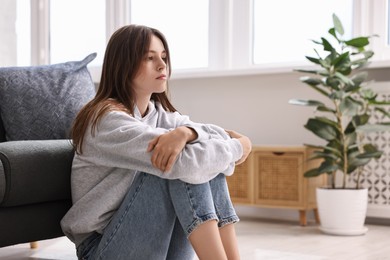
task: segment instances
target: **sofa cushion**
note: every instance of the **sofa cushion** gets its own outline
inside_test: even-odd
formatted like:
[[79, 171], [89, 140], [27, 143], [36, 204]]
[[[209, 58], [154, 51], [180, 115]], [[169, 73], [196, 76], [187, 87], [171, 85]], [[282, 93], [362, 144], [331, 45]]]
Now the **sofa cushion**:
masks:
[[74, 152], [70, 140], [29, 140], [25, 141], [11, 141], [0, 143], [0, 204], [1, 208], [61, 200], [71, 200], [71, 195], [70, 180], [71, 168]]
[[95, 94], [95, 88], [87, 66], [96, 56], [96, 52], [89, 55], [83, 60], [50, 65], [23, 67], [8, 67], [0, 68], [0, 112], [5, 132], [6, 141], [17, 140], [29, 140], [62, 139], [69, 138], [69, 130], [76, 115], [83, 105], [93, 98]]

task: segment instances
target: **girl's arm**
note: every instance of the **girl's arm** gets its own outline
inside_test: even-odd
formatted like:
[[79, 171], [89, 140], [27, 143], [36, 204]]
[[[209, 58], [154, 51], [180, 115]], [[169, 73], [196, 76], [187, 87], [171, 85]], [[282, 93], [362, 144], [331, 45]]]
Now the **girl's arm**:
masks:
[[[158, 102], [155, 105], [159, 115], [159, 121], [158, 126], [169, 129], [174, 129], [170, 133], [154, 138], [149, 145], [148, 150], [153, 152], [152, 158], [152, 162], [155, 167], [160, 169], [163, 171], [169, 171], [176, 159], [176, 157], [181, 151], [186, 143], [197, 142], [201, 140], [218, 139], [227, 140], [233, 138], [235, 138], [239, 140], [243, 148], [243, 155], [236, 163], [236, 165], [240, 164], [245, 161], [252, 148], [252, 144], [248, 137], [231, 130], [225, 130], [218, 126], [211, 124], [204, 124], [192, 122], [188, 116], [175, 112], [166, 112]], [[174, 132], [179, 129], [182, 134]], [[173, 140], [168, 137], [172, 133]], [[184, 140], [181, 142], [177, 142], [180, 140]]]
[[226, 131], [229, 135], [232, 138], [236, 138], [240, 141], [243, 148], [243, 155], [236, 163], [236, 165], [238, 165], [242, 163], [246, 160], [250, 153], [252, 149], [252, 144], [249, 138], [235, 131], [231, 130], [226, 130]]
[[147, 151], [150, 141], [157, 137], [165, 136], [170, 131], [163, 128], [156, 128], [149, 126], [133, 117], [122, 112], [111, 112], [102, 118], [98, 125], [97, 132], [92, 135], [87, 132], [83, 149], [83, 153], [79, 158], [88, 162], [103, 166], [125, 168], [144, 172], [169, 179], [179, 179], [191, 183], [201, 183], [209, 181], [221, 172], [228, 175], [233, 173], [234, 167], [234, 163], [242, 157], [243, 151], [240, 141], [234, 138], [225, 140], [219, 139], [215, 139], [201, 140], [194, 143], [185, 144], [183, 140], [179, 141], [184, 148], [179, 153], [175, 162], [169, 171], [163, 171], [157, 168], [151, 163], [152, 157], [152, 153]]
[[[190, 128], [185, 127], [181, 126], [169, 132], [156, 137], [149, 143], [147, 152], [152, 152], [152, 156], [151, 160], [153, 165], [164, 172], [170, 171], [177, 157], [188, 143], [189, 143], [195, 139], [197, 135], [195, 131]], [[251, 143], [248, 137], [231, 130], [227, 130], [226, 133], [229, 134], [229, 138], [235, 138], [240, 142], [243, 149], [243, 154], [241, 158], [236, 162], [236, 165], [240, 164], [245, 161], [251, 151], [252, 147]]]

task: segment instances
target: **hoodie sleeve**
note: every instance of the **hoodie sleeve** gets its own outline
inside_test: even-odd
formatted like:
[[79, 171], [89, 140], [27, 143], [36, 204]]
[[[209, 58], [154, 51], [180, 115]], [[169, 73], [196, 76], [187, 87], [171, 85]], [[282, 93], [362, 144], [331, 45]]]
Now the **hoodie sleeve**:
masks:
[[190, 143], [195, 143], [199, 141], [214, 139], [222, 139], [224, 140], [231, 139], [224, 129], [216, 125], [210, 124], [206, 124], [198, 123], [191, 121], [189, 117], [185, 115], [183, 115], [178, 112], [167, 112], [162, 108], [161, 104], [157, 103], [156, 108], [159, 114], [158, 127], [161, 127], [165, 129], [174, 129], [180, 126], [186, 126], [193, 129], [198, 135], [197, 139], [194, 140]]
[[236, 139], [213, 138], [213, 133], [207, 139], [187, 144], [177, 159], [171, 171], [164, 173], [151, 164], [151, 153], [146, 152], [149, 141], [155, 137], [170, 131], [164, 128], [155, 128], [148, 125], [123, 112], [110, 112], [101, 119], [96, 132], [92, 135], [89, 129], [87, 130], [83, 150], [82, 159], [98, 165], [109, 167], [114, 167], [125, 168], [156, 175], [163, 178], [170, 179], [180, 179], [186, 182], [195, 184], [207, 182], [212, 179], [220, 173], [227, 175], [231, 175], [234, 170], [234, 163], [241, 158], [243, 152], [240, 142]]

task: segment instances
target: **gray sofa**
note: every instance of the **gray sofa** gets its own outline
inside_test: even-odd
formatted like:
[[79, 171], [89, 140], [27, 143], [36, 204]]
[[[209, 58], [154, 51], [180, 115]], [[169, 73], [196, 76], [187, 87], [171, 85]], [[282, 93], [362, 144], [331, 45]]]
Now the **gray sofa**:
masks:
[[0, 68], [0, 247], [58, 237], [63, 235], [60, 225], [60, 221], [71, 205], [70, 176], [72, 160], [74, 153], [69, 136], [69, 132], [74, 119], [81, 107], [95, 96], [95, 87], [86, 65], [96, 57], [96, 53], [92, 53], [82, 60], [50, 65], [25, 67], [8, 67]]
[[63, 235], [60, 225], [60, 221], [71, 205], [70, 180], [70, 172], [73, 155], [73, 150], [69, 140], [35, 140], [31, 141], [12, 141], [0, 143], [0, 247], [58, 237]]

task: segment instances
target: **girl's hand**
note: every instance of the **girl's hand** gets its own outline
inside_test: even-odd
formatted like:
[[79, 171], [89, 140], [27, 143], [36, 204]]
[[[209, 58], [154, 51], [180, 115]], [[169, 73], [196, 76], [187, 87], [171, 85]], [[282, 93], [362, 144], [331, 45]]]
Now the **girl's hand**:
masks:
[[236, 165], [238, 165], [242, 163], [246, 160], [250, 153], [252, 149], [252, 145], [250, 139], [247, 137], [239, 133], [232, 130], [225, 130], [230, 136], [231, 138], [235, 138], [239, 140], [242, 146], [243, 150], [243, 155], [236, 163]]
[[197, 138], [197, 133], [193, 129], [183, 126], [181, 126], [169, 132], [156, 137], [150, 141], [146, 152], [152, 152], [151, 162], [153, 166], [159, 169], [164, 172], [170, 171], [179, 154], [184, 148], [187, 143]]

